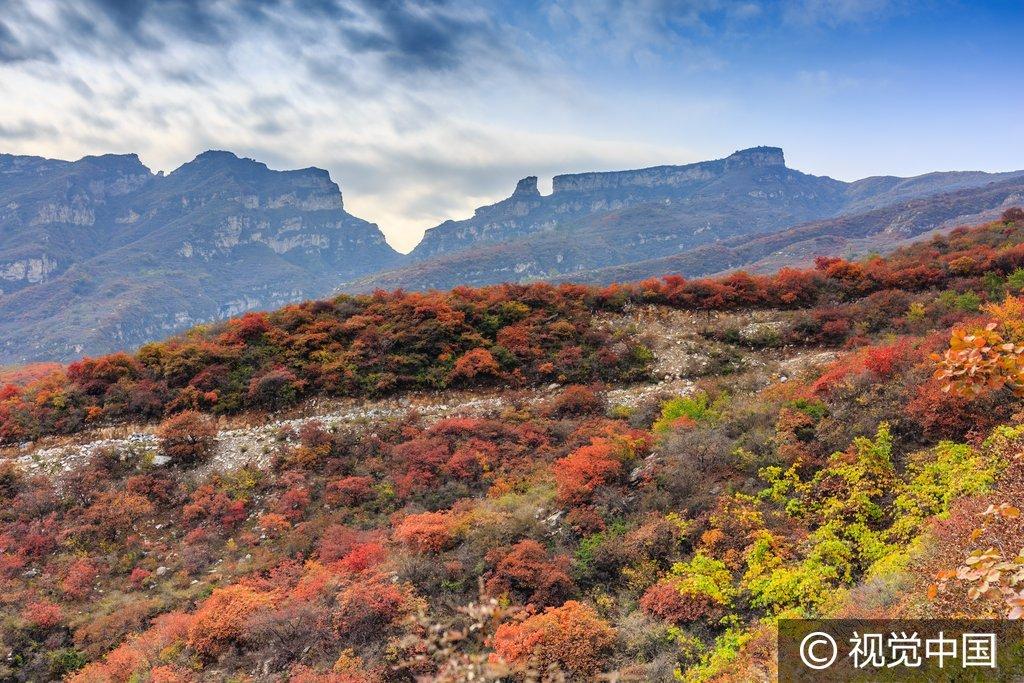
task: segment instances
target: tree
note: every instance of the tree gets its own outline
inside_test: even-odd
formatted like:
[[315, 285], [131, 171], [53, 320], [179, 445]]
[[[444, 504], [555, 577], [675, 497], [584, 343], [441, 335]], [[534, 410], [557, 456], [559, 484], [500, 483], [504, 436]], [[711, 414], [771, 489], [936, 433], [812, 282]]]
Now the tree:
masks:
[[217, 432], [216, 426], [210, 418], [196, 411], [184, 411], [165, 420], [157, 430], [157, 435], [160, 440], [162, 450], [172, 461], [186, 466], [204, 462], [211, 456], [215, 448]]

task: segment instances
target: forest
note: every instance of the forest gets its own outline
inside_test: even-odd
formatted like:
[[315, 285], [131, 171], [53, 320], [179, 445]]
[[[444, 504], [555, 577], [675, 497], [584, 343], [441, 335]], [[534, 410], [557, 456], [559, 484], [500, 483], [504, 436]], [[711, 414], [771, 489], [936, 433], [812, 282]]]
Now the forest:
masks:
[[[418, 293], [396, 291], [312, 301], [207, 325], [139, 349], [41, 369], [7, 370], [0, 394], [0, 596], [0, 679], [170, 683], [205, 680], [373, 683], [386, 681], [541, 680], [731, 681], [774, 680], [777, 621], [788, 616], [1018, 618], [1024, 615], [1020, 504], [1024, 474], [1024, 209], [1008, 209], [998, 221], [933, 236], [888, 254], [857, 260], [819, 258], [812, 268], [689, 280], [676, 276], [606, 287], [536, 284]], [[286, 415], [310, 415], [309, 402], [455, 394], [502, 398], [491, 414], [403, 415], [340, 429], [314, 417], [278, 429], [266, 465], [214, 466], [225, 425], [268, 423]], [[685, 311], [703, 342], [758, 362], [712, 362], [680, 392], [653, 376], [657, 350], [638, 323], [637, 311]], [[151, 431], [157, 450], [99, 445], [81, 467], [26, 468], [41, 445], [99, 442], [99, 434], [128, 425]], [[781, 374], [761, 366], [796, 355], [820, 359]], [[774, 316], [770, 326], [745, 324], [754, 313]], [[624, 404], [615, 391], [649, 388]]]

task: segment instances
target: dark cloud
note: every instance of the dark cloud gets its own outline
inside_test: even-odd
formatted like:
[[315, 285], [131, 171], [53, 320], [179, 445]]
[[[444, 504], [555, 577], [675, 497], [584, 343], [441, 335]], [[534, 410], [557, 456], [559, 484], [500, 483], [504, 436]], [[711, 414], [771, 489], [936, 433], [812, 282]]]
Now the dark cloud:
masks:
[[146, 29], [146, 20], [171, 31], [177, 36], [204, 43], [213, 44], [224, 39], [225, 19], [211, 11], [215, 4], [204, 0], [85, 0], [89, 4], [115, 25], [123, 35], [145, 47], [160, 47], [160, 41]]
[[407, 0], [388, 0], [375, 2], [370, 0], [363, 3], [362, 9], [376, 20], [377, 27], [369, 29], [349, 27], [341, 29], [354, 50], [381, 54], [392, 67], [398, 71], [449, 70], [461, 64], [471, 46], [479, 46], [498, 37], [487, 21], [480, 19], [469, 19], [445, 2], [411, 2]]
[[11, 63], [34, 60], [53, 61], [56, 57], [46, 45], [31, 45], [25, 44], [8, 24], [7, 13], [2, 11], [8, 7], [8, 3], [0, 3], [0, 25], [0, 63]]
[[[4, 19], [7, 13], [0, 13], [0, 62], [58, 58], [63, 50], [76, 49], [99, 55], [128, 57], [133, 50], [162, 51], [171, 44], [190, 42], [227, 49], [250, 28], [269, 28], [283, 44], [305, 45], [307, 36], [297, 33], [296, 21], [314, 18], [323, 39], [333, 35], [352, 55], [376, 54], [392, 72], [450, 71], [465, 63], [476, 51], [492, 49], [501, 37], [479, 7], [456, 4], [448, 0], [236, 0], [226, 3], [214, 3], [203, 0], [74, 0], [58, 6], [57, 19], [45, 21], [31, 11], [31, 0], [0, 0], [0, 8], [13, 7], [18, 21]], [[18, 33], [37, 36], [38, 45], [26, 44]], [[25, 31], [31, 25], [45, 30]], [[322, 63], [314, 67], [323, 72]]]
[[54, 126], [46, 124], [42, 124], [26, 120], [22, 120], [14, 124], [8, 125], [0, 123], [0, 139], [7, 140], [33, 139], [43, 136], [56, 136], [59, 132]]

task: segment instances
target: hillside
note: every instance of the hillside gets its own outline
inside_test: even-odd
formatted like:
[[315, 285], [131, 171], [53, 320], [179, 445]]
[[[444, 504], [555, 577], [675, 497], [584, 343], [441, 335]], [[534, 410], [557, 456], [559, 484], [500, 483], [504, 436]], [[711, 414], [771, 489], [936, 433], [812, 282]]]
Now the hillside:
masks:
[[[1020, 547], [1019, 495], [1024, 474], [1024, 298], [1024, 211], [1015, 208], [994, 222], [933, 237], [866, 260], [819, 259], [812, 269], [690, 280], [674, 276], [603, 288], [542, 284], [336, 297], [243, 316], [121, 354], [88, 359], [0, 391], [0, 439], [6, 446], [0, 470], [0, 579], [4, 584], [1, 677], [12, 680], [132, 681], [279, 680], [336, 682], [534, 680], [734, 681], [772, 680], [776, 622], [780, 616], [1011, 616], [1018, 614], [1018, 577], [986, 573]], [[956, 570], [981, 561], [987, 572]]]
[[260, 163], [225, 152], [206, 152], [168, 175], [154, 175], [133, 155], [88, 157], [72, 162], [0, 154], [0, 363], [72, 359], [80, 355], [129, 348], [209, 320], [228, 317], [253, 308], [266, 308], [330, 292], [334, 283], [394, 264], [398, 257], [375, 226], [345, 213], [339, 188], [323, 170], [272, 171]]

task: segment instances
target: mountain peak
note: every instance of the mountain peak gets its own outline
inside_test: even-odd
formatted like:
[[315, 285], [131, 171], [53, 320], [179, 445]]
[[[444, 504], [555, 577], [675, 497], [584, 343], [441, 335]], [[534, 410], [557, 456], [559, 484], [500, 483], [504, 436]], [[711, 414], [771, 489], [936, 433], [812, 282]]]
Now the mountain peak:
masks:
[[528, 176], [518, 181], [517, 185], [513, 193], [512, 197], [530, 197], [539, 196], [538, 181], [538, 176]]
[[783, 148], [767, 146], [759, 146], [736, 151], [725, 159], [730, 167], [741, 166], [785, 166], [785, 161]]

